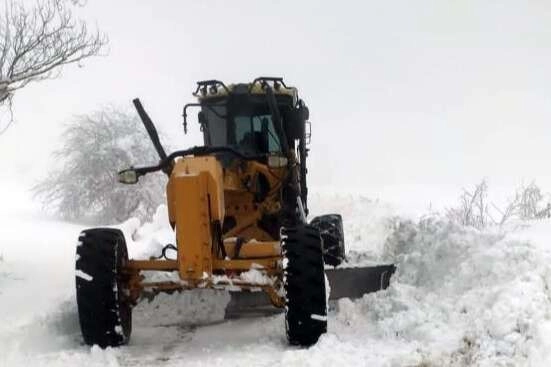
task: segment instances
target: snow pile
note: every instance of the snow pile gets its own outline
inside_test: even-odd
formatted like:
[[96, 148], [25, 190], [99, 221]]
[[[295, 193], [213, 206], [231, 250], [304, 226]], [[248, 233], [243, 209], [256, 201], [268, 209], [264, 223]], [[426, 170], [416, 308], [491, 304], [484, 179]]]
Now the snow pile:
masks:
[[[483, 232], [454, 225], [436, 218], [428, 218], [418, 223], [396, 220], [394, 233], [387, 240], [384, 257], [395, 262], [399, 267], [387, 291], [366, 295], [360, 301], [340, 300], [336, 317], [342, 324], [349, 325], [369, 343], [372, 339], [390, 345], [402, 344], [407, 351], [407, 360], [415, 364], [465, 366], [527, 365], [542, 366], [549, 365], [550, 358], [551, 302], [549, 287], [551, 283], [551, 246], [535, 241], [531, 227], [513, 235], [494, 231]], [[534, 225], [545, 232], [551, 235], [551, 221]], [[395, 352], [389, 351], [389, 359]]]
[[[176, 244], [175, 232], [171, 228], [169, 223], [167, 205], [160, 205], [157, 209], [153, 217], [151, 222], [147, 222], [141, 225], [139, 218], [131, 218], [120, 225], [116, 227], [122, 230], [125, 236], [126, 241], [130, 258], [148, 258], [151, 256], [159, 256], [163, 248], [166, 244]], [[171, 255], [170, 251], [167, 255]]]

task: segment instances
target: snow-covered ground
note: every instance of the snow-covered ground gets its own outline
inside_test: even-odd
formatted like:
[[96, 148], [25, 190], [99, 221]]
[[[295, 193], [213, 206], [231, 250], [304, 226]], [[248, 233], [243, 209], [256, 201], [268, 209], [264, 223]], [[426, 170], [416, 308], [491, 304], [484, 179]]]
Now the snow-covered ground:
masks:
[[[551, 222], [516, 223], [505, 230], [494, 229], [482, 232], [453, 225], [434, 216], [419, 219], [398, 216], [399, 211], [386, 204], [356, 195], [313, 193], [310, 198], [312, 215], [340, 211], [345, 219], [345, 232], [351, 265], [396, 262], [399, 268], [387, 290], [367, 295], [358, 300], [341, 299], [329, 313], [329, 330], [314, 347], [306, 349], [287, 346], [282, 315], [223, 321], [223, 311], [229, 295], [207, 290], [171, 295], [161, 295], [151, 302], [144, 301], [135, 308], [132, 338], [129, 346], [104, 350], [83, 345], [78, 324], [74, 294], [74, 252], [78, 233], [84, 226], [51, 220], [41, 214], [21, 188], [7, 185], [0, 189], [0, 296], [0, 366], [140, 366], [144, 365], [305, 366], [551, 366]], [[172, 234], [166, 227], [164, 211], [160, 210], [153, 222], [143, 225], [132, 219], [122, 225], [130, 241], [129, 250], [135, 256], [157, 251], [163, 243], [170, 242]]]

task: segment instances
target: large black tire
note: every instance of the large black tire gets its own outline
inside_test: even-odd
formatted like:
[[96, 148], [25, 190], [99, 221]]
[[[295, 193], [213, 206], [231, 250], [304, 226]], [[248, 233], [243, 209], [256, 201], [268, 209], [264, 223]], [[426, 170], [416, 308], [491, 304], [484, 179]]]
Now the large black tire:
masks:
[[324, 263], [335, 267], [341, 264], [345, 259], [345, 252], [344, 235], [342, 218], [340, 214], [327, 214], [329, 215], [324, 215], [313, 218], [310, 224], [319, 230], [323, 241], [323, 245]]
[[128, 256], [124, 235], [120, 230], [107, 228], [95, 228], [81, 232], [76, 253], [76, 292], [80, 326], [85, 343], [89, 345], [98, 345], [103, 348], [110, 346], [119, 346], [127, 343], [131, 333], [132, 311], [131, 306], [126, 297], [127, 287], [124, 276], [121, 272], [121, 268], [127, 264]]
[[327, 332], [327, 305], [324, 267], [322, 249], [322, 241], [318, 230], [310, 225], [300, 225], [292, 228], [282, 228], [282, 252], [284, 264], [284, 285], [286, 300], [286, 309], [285, 316], [287, 337], [290, 344], [294, 345], [309, 346], [316, 343], [321, 334]]

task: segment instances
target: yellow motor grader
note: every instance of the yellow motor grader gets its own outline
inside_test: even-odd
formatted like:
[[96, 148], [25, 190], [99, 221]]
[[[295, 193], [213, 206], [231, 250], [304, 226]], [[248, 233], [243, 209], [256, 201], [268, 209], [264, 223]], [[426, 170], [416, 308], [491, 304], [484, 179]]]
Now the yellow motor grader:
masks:
[[[166, 192], [170, 223], [176, 234], [176, 244], [167, 244], [159, 258], [129, 260], [124, 236], [120, 230], [109, 228], [87, 229], [80, 234], [76, 262], [76, 291], [80, 325], [85, 342], [103, 347], [128, 343], [131, 331], [132, 308], [145, 292], [171, 292], [198, 288], [239, 289], [244, 292], [264, 291], [274, 306], [285, 309], [285, 325], [287, 338], [291, 344], [307, 346], [315, 343], [327, 328], [327, 302], [325, 266], [338, 266], [345, 257], [342, 217], [337, 214], [316, 217], [308, 223], [306, 165], [309, 137], [309, 110], [294, 87], [287, 86], [281, 78], [260, 77], [249, 83], [227, 85], [217, 80], [200, 81], [194, 94], [198, 101], [183, 107], [184, 131], [187, 132], [188, 109], [198, 108], [198, 121], [204, 137], [204, 145], [166, 154], [153, 124], [139, 100], [135, 99], [134, 104], [160, 157], [160, 162], [154, 166], [131, 168], [119, 172], [119, 183], [134, 184], [145, 174], [161, 171], [168, 176]], [[177, 279], [166, 281], [148, 281], [143, 274], [150, 271], [177, 272]], [[354, 293], [366, 291], [357, 276], [346, 284], [347, 273], [343, 273], [343, 287]], [[341, 281], [332, 274], [330, 280], [338, 295], [348, 295], [339, 288]], [[374, 290], [381, 288], [381, 271], [375, 271]], [[166, 257], [168, 248], [176, 251], [175, 257]]]

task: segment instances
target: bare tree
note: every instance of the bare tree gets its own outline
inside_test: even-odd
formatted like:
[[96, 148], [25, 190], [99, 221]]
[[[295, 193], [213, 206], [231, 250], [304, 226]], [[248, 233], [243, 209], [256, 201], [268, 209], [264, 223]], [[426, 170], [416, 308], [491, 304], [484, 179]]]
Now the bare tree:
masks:
[[482, 229], [490, 225], [503, 225], [512, 219], [528, 220], [547, 217], [551, 217], [551, 204], [543, 205], [544, 196], [540, 188], [533, 182], [526, 186], [520, 186], [502, 209], [488, 200], [488, 187], [484, 179], [472, 191], [464, 190], [460, 198], [460, 202], [459, 206], [446, 209], [446, 217], [453, 222], [463, 225]]
[[164, 176], [160, 174], [153, 174], [142, 177], [137, 185], [126, 185], [117, 183], [117, 172], [134, 164], [155, 164], [159, 159], [143, 127], [135, 114], [127, 112], [111, 107], [106, 107], [94, 113], [75, 117], [73, 123], [67, 126], [62, 135], [63, 146], [53, 155], [62, 164], [51, 171], [45, 179], [34, 188], [34, 192], [43, 202], [46, 208], [56, 210], [63, 218], [73, 221], [86, 221], [105, 224], [124, 221], [132, 215], [144, 219], [151, 217], [158, 205], [164, 202]]
[[549, 217], [549, 203], [545, 208], [543, 204], [544, 195], [539, 187], [533, 182], [526, 186], [522, 185], [516, 191], [514, 198], [510, 200], [503, 214], [504, 214], [500, 224], [503, 224], [508, 219], [512, 217], [516, 217], [523, 220], [527, 220], [545, 217]]
[[519, 197], [519, 217], [522, 219], [532, 219], [537, 218], [540, 211], [541, 202], [543, 199], [543, 195], [540, 188], [533, 182], [526, 187], [521, 187]]
[[7, 0], [4, 5], [3, 13], [0, 13], [0, 106], [9, 116], [3, 127], [0, 124], [0, 134], [6, 130], [13, 121], [12, 105], [14, 93], [32, 82], [58, 77], [64, 64], [78, 63], [91, 56], [98, 55], [107, 42], [107, 37], [98, 31], [90, 31], [85, 22], [75, 19], [70, 7], [74, 5], [82, 5], [78, 0], [73, 0], [69, 3], [65, 0], [37, 0], [32, 7], [27, 7], [13, 0]]
[[488, 187], [486, 181], [482, 180], [479, 184], [476, 185], [473, 191], [464, 190], [460, 198], [460, 205], [455, 208], [448, 208], [445, 215], [453, 222], [466, 226], [471, 226], [480, 229], [485, 228], [490, 222], [495, 222], [489, 212], [488, 202], [487, 198], [488, 192]]

